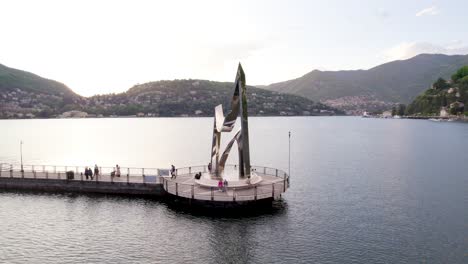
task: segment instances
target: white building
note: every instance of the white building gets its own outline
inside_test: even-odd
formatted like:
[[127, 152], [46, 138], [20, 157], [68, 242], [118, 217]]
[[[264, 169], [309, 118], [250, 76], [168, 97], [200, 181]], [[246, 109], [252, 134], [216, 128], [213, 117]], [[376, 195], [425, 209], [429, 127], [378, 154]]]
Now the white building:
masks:
[[74, 111], [70, 111], [62, 113], [59, 117], [62, 118], [84, 118], [88, 116], [89, 115], [85, 112], [73, 110]]
[[385, 118], [391, 118], [392, 116], [392, 111], [385, 111], [382, 113], [382, 117]]
[[449, 116], [449, 112], [447, 111], [446, 107], [441, 107], [439, 116], [442, 117], [447, 117]]

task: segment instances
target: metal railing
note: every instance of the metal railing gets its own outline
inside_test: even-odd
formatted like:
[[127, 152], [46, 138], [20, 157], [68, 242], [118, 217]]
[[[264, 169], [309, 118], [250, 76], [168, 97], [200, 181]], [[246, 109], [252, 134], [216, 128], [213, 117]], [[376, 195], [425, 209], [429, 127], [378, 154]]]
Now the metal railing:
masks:
[[[260, 174], [274, 176], [283, 178], [288, 178], [288, 176], [286, 172], [282, 170], [274, 168], [269, 167], [257, 166], [251, 166], [251, 170], [252, 172], [256, 172]], [[208, 166], [200, 165], [196, 166], [177, 168], [174, 174], [179, 175], [194, 174], [200, 172], [204, 173], [209, 171], [208, 170]], [[239, 166], [235, 165], [225, 165], [225, 170], [231, 169], [232, 170], [237, 170]], [[214, 171], [211, 172], [214, 173]]]
[[157, 184], [161, 183], [161, 176], [166, 176], [169, 169], [120, 167], [120, 176], [116, 167], [98, 167], [98, 173], [96, 176], [94, 167], [90, 167], [92, 174], [87, 177], [85, 171], [86, 166], [68, 166], [46, 165], [24, 165], [0, 163], [0, 177], [22, 178], [53, 179], [75, 181], [115, 182], [133, 183]]

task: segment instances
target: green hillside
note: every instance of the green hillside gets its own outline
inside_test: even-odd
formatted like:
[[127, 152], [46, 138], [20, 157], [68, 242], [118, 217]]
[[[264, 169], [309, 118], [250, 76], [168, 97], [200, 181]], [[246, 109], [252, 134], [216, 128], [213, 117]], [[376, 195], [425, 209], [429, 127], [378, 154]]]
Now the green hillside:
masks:
[[[107, 115], [133, 115], [141, 113], [157, 116], [212, 116], [216, 105], [222, 103], [225, 111], [229, 110], [234, 84], [227, 82], [218, 82], [203, 80], [175, 80], [173, 81], [160, 81], [147, 83], [134, 86], [125, 93], [108, 95], [100, 95], [89, 98], [85, 109], [88, 113]], [[248, 86], [249, 113], [256, 116], [267, 115], [318, 115], [341, 114], [343, 113], [320, 103], [316, 103], [308, 99], [294, 95], [282, 94]]]
[[440, 78], [427, 90], [420, 95], [410, 104], [408, 106], [406, 110], [408, 115], [440, 115], [442, 109], [453, 115], [462, 114], [468, 115], [468, 66], [464, 66], [453, 74], [450, 81]]
[[34, 74], [27, 72], [7, 67], [0, 64], [0, 118], [17, 117], [22, 117], [26, 115], [33, 117], [37, 116], [41, 117], [45, 117], [71, 109], [79, 105], [83, 98], [75, 93], [63, 84], [52, 80], [46, 79]]
[[73, 92], [73, 91], [63, 84], [53, 80], [46, 79], [34, 74], [28, 72], [10, 68], [0, 64], [0, 90], [2, 94], [8, 92], [14, 92], [18, 89], [25, 92], [43, 94], [53, 95], [57, 95], [65, 97], [80, 97]]

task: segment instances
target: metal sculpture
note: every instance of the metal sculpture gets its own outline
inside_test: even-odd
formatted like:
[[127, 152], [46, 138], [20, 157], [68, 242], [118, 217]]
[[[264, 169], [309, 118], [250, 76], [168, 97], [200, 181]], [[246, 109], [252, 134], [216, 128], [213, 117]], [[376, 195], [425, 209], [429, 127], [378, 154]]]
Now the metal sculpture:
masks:
[[[235, 81], [235, 85], [234, 92], [231, 103], [231, 110], [226, 117], [224, 117], [222, 105], [221, 104], [215, 107], [214, 125], [213, 134], [211, 158], [211, 164], [214, 164], [214, 173], [216, 177], [220, 177], [224, 170], [225, 165], [230, 151], [235, 141], [237, 143], [239, 155], [239, 178], [250, 178], [251, 167], [250, 164], [249, 143], [248, 124], [247, 96], [246, 92], [245, 75], [241, 65], [239, 64]], [[234, 137], [228, 144], [220, 159], [219, 155], [220, 151], [221, 133], [226, 132], [231, 132], [235, 125], [239, 112], [241, 117], [241, 125], [240, 130], [236, 133]]]

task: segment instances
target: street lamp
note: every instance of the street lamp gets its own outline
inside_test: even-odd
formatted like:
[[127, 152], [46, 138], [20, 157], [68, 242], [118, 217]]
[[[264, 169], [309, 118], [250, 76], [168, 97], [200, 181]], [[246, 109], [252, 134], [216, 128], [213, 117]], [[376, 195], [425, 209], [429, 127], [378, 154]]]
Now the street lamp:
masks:
[[22, 149], [22, 147], [23, 143], [21, 139], [20, 144], [20, 149], [21, 163], [21, 170], [22, 174], [24, 172], [23, 165]]
[[291, 133], [289, 130], [289, 143], [288, 141], [289, 145], [289, 155], [288, 170], [288, 174], [290, 177], [290, 171], [291, 155]]

